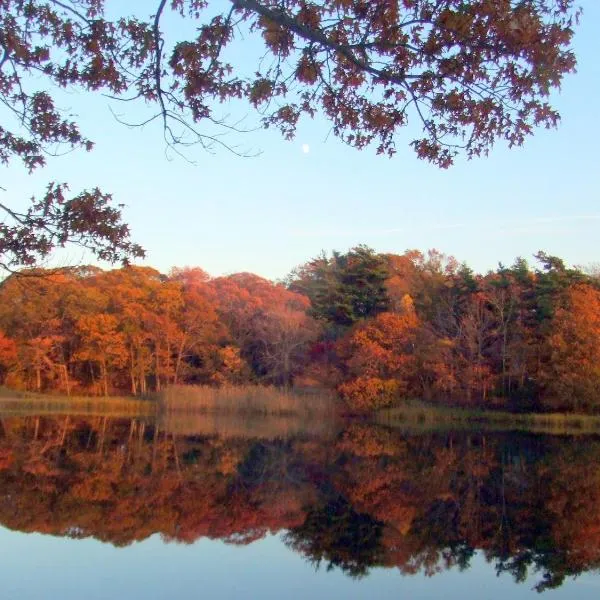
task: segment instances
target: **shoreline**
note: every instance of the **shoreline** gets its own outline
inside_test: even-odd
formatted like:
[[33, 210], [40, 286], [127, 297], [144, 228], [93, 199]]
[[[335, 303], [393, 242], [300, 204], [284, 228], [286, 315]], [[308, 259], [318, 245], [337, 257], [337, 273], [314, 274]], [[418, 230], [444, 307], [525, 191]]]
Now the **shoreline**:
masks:
[[521, 431], [565, 435], [600, 434], [600, 416], [580, 413], [515, 413], [507, 411], [470, 408], [436, 406], [417, 400], [410, 400], [403, 405], [380, 410], [370, 414], [354, 416], [335, 409], [327, 412], [303, 410], [298, 406], [275, 406], [271, 408], [243, 403], [237, 408], [231, 404], [218, 408], [218, 403], [209, 405], [187, 401], [179, 405], [161, 401], [158, 395], [142, 398], [130, 396], [60, 396], [23, 391], [15, 391], [3, 387], [0, 391], [0, 416], [54, 415], [58, 414], [135, 417], [153, 417], [162, 414], [219, 415], [224, 418], [228, 416], [245, 419], [275, 416], [304, 419], [329, 417], [333, 419], [366, 420], [381, 426], [405, 429], [417, 432], [436, 430], [476, 429], [490, 431]]
[[433, 406], [416, 400], [404, 405], [377, 411], [373, 417], [373, 421], [380, 425], [396, 428], [418, 429], [423, 431], [445, 429], [477, 429], [489, 431], [524, 431], [532, 433], [544, 433], [561, 435], [600, 434], [600, 416], [581, 413], [562, 413], [558, 412], [546, 413], [515, 413], [507, 411]]

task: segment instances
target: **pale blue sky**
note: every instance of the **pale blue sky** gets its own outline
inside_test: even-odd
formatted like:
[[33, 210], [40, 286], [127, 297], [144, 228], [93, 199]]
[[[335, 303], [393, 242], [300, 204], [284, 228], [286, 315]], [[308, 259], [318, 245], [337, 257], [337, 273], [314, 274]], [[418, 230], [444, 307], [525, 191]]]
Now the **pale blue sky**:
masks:
[[[424, 250], [434, 247], [467, 262], [479, 272], [495, 267], [499, 261], [510, 263], [518, 255], [528, 258], [539, 249], [561, 256], [569, 263], [584, 265], [600, 260], [597, 242], [600, 222], [598, 141], [600, 134], [597, 105], [600, 94], [600, 69], [599, 62], [600, 0], [581, 0], [585, 12], [574, 43], [579, 62], [578, 73], [568, 77], [553, 102], [564, 117], [558, 130], [541, 130], [520, 149], [508, 150], [500, 144], [488, 158], [459, 162], [447, 172], [418, 160], [408, 145], [410, 133], [393, 159], [376, 156], [374, 150], [357, 151], [346, 147], [328, 133], [328, 124], [319, 119], [302, 123], [295, 142], [287, 142], [275, 131], [258, 131], [233, 140], [263, 152], [256, 158], [239, 158], [223, 150], [211, 155], [197, 148], [188, 153], [197, 165], [166, 155], [158, 125], [130, 131], [114, 122], [106, 98], [70, 94], [63, 99], [79, 116], [86, 134], [97, 143], [91, 154], [76, 153], [53, 160], [45, 170], [30, 177], [17, 164], [0, 170], [0, 184], [8, 190], [4, 197], [14, 203], [42, 190], [48, 180], [69, 181], [73, 190], [98, 185], [126, 205], [125, 214], [135, 238], [149, 252], [146, 263], [166, 273], [171, 266], [198, 265], [214, 275], [248, 270], [270, 278], [283, 277], [295, 266], [325, 250], [344, 250], [363, 242], [380, 251], [400, 253], [409, 248]], [[72, 249], [56, 258], [61, 265], [86, 259]], [[311, 145], [308, 155], [302, 151], [303, 143]]]

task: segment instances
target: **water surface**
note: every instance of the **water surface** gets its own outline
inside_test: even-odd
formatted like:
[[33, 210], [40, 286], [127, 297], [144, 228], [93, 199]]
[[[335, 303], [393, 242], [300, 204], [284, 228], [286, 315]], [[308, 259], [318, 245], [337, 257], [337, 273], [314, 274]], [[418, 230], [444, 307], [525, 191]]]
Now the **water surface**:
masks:
[[184, 418], [184, 422], [98, 417], [28, 417], [2, 418], [0, 432], [0, 548], [5, 598], [164, 598], [168, 597], [255, 598], [490, 598], [546, 596], [550, 598], [596, 598], [600, 587], [600, 450], [599, 438], [448, 431], [416, 434], [358, 423], [309, 424], [278, 420], [243, 427], [239, 419], [228, 426], [225, 419]]

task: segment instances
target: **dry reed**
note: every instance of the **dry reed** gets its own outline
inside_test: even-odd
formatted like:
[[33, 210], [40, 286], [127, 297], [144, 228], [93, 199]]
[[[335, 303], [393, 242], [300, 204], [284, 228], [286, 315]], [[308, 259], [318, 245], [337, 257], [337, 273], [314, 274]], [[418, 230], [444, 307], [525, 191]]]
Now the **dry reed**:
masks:
[[167, 387], [157, 398], [160, 408], [167, 411], [181, 411], [192, 412], [196, 411], [272, 415], [333, 415], [335, 411], [335, 401], [332, 396], [325, 393], [303, 393], [295, 391], [284, 391], [274, 387], [258, 386], [225, 386], [217, 388], [208, 386], [188, 386], [181, 385]]

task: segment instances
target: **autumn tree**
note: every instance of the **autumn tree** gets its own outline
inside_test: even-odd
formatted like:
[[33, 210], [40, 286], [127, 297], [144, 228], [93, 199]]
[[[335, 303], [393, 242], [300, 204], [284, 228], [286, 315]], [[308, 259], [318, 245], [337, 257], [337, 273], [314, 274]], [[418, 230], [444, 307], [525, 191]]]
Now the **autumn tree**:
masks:
[[46, 386], [58, 387], [69, 394], [70, 388], [69, 366], [72, 356], [70, 345], [72, 338], [69, 334], [65, 317], [65, 300], [76, 283], [68, 270], [45, 275], [41, 272], [31, 272], [25, 277], [13, 275], [3, 282], [0, 288], [0, 326], [6, 335], [16, 343], [17, 351], [17, 359], [12, 370], [11, 383], [18, 386], [30, 386], [39, 392]]
[[406, 294], [401, 313], [381, 313], [371, 320], [360, 325], [349, 334], [347, 338], [340, 341], [340, 354], [345, 358], [343, 367], [346, 373], [346, 381], [339, 386], [340, 393], [351, 409], [359, 411], [366, 411], [387, 406], [400, 399], [408, 392], [411, 381], [415, 375], [414, 341], [418, 322], [411, 297]]
[[109, 310], [118, 319], [120, 331], [124, 337], [128, 357], [126, 362], [129, 373], [130, 386], [133, 394], [144, 394], [152, 387], [156, 390], [160, 390], [162, 383], [172, 382], [173, 377], [173, 358], [180, 334], [177, 318], [183, 307], [183, 300], [181, 287], [178, 282], [169, 281], [157, 271], [148, 267], [129, 267], [105, 273], [103, 285], [109, 287]]
[[182, 303], [175, 317], [178, 327], [174, 348], [175, 357], [172, 383], [176, 384], [183, 380], [192, 383], [227, 382], [239, 382], [239, 378], [245, 374], [243, 361], [239, 356], [239, 349], [231, 345], [231, 336], [225, 325], [220, 320], [217, 311], [218, 303], [217, 292], [208, 274], [199, 268], [172, 269], [170, 279], [179, 283], [182, 287]]
[[[128, 124], [159, 122], [167, 144], [179, 150], [197, 142], [207, 148], [222, 144], [221, 132], [236, 129], [237, 120], [222, 121], [219, 104], [245, 103], [256, 109], [258, 124], [279, 129], [286, 138], [293, 138], [300, 118], [321, 113], [341, 140], [359, 149], [372, 144], [378, 153], [393, 155], [402, 130], [412, 124], [406, 136], [418, 157], [447, 168], [460, 151], [469, 157], [486, 154], [497, 140], [518, 146], [538, 127], [554, 127], [560, 118], [547, 99], [576, 65], [570, 45], [578, 13], [572, 0], [500, 2], [493, 0], [404, 0], [400, 1], [326, 0], [232, 0], [222, 3], [199, 0], [157, 0], [148, 14], [109, 13], [101, 0], [6, 0], [0, 8], [0, 98], [7, 111], [0, 129], [0, 159], [5, 165], [20, 160], [29, 171], [44, 166], [47, 153], [80, 148], [90, 150], [93, 145], [57, 98], [56, 88], [103, 94], [138, 105], [138, 120]], [[5, 214], [0, 249], [3, 264], [8, 267], [35, 262], [56, 247], [73, 241], [88, 247], [103, 259], [125, 261], [143, 252], [131, 242], [119, 208], [106, 193], [93, 187], [69, 197], [63, 184], [50, 184], [45, 195], [20, 212], [7, 200], [0, 205]], [[192, 25], [195, 35], [180, 38], [164, 25], [167, 11]], [[246, 70], [228, 58], [239, 45], [258, 61]]]
[[90, 365], [90, 370], [93, 384], [96, 377], [94, 369], [97, 364], [99, 371], [99, 379], [101, 383], [102, 393], [107, 396], [111, 387], [111, 371], [124, 366], [127, 361], [127, 355], [124, 335], [119, 329], [118, 319], [114, 315], [103, 313], [84, 314], [77, 321], [77, 332], [80, 338], [80, 347], [75, 356], [76, 360], [87, 361]]
[[58, 304], [61, 308], [59, 318], [65, 339], [64, 345], [70, 359], [68, 371], [74, 383], [78, 383], [93, 393], [102, 393], [107, 396], [113, 388], [111, 380], [115, 369], [124, 364], [124, 341], [118, 329], [118, 321], [108, 312], [109, 298], [106, 288], [100, 284], [103, 273], [99, 268], [82, 267], [77, 269], [68, 269], [71, 278], [68, 285], [64, 285], [58, 291]]
[[486, 400], [489, 393], [494, 388], [494, 379], [490, 357], [496, 337], [495, 323], [485, 295], [481, 293], [472, 293], [467, 308], [460, 321], [460, 335], [458, 339], [458, 347], [460, 354], [460, 366], [461, 370], [458, 376], [467, 401], [472, 402], [474, 395], [477, 400]]
[[548, 339], [550, 352], [549, 361], [542, 368], [541, 373], [549, 401], [558, 402], [562, 406], [573, 410], [590, 409], [597, 409], [600, 396], [600, 291], [587, 284], [579, 284], [568, 289], [566, 304], [556, 311], [552, 324], [552, 332]]
[[[428, 398], [452, 399], [456, 401], [470, 401], [473, 393], [480, 399], [490, 385], [488, 368], [485, 364], [484, 345], [489, 344], [490, 333], [485, 302], [478, 293], [479, 287], [478, 279], [467, 265], [435, 249], [431, 249], [425, 253], [415, 251], [407, 252], [400, 264], [404, 263], [400, 272], [396, 271], [387, 284], [389, 293], [394, 294], [408, 284], [420, 322], [414, 343], [413, 352], [417, 366], [417, 377], [420, 383], [418, 394]], [[398, 266], [398, 257], [394, 261]]]
[[[128, 264], [130, 260], [145, 256], [142, 247], [131, 241], [129, 228], [122, 220], [121, 207], [114, 204], [110, 195], [103, 193], [97, 188], [70, 195], [67, 184], [50, 183], [41, 198], [34, 198], [25, 210], [12, 209], [7, 202], [0, 202], [0, 208], [4, 213], [0, 226], [0, 268], [11, 272], [20, 267], [31, 267], [39, 264], [50, 255], [53, 250], [68, 245], [75, 245], [88, 250], [99, 259], [113, 263], [118, 262]], [[8, 161], [3, 152], [2, 144], [12, 137], [0, 124], [0, 160]], [[11, 140], [10, 146], [20, 147], [27, 144], [21, 140]], [[24, 159], [30, 159], [28, 149]], [[3, 78], [0, 70], [0, 83]], [[49, 118], [41, 115], [40, 119]]]
[[17, 348], [14, 340], [7, 338], [0, 330], [0, 384], [4, 384], [5, 378], [7, 373], [16, 362], [17, 358]]
[[491, 274], [482, 285], [482, 289], [495, 321], [496, 337], [496, 345], [495, 358], [500, 362], [501, 378], [500, 386], [502, 395], [509, 394], [512, 386], [512, 372], [516, 371], [518, 360], [517, 356], [513, 356], [511, 351], [514, 347], [513, 341], [518, 333], [518, 326], [520, 319], [520, 303], [518, 283], [508, 269], [501, 266], [496, 274]]
[[271, 381], [279, 385], [287, 387], [293, 383], [295, 377], [307, 363], [307, 350], [311, 342], [315, 341], [319, 332], [318, 324], [307, 313], [309, 300], [299, 295], [295, 295], [274, 306], [265, 312], [261, 328], [261, 335], [263, 342], [262, 357]]
[[305, 363], [309, 344], [316, 339], [318, 332], [318, 325], [308, 314], [310, 303], [308, 298], [301, 294], [287, 289], [282, 285], [277, 285], [257, 276], [246, 273], [242, 273], [215, 280], [215, 284], [219, 298], [219, 311], [233, 338], [241, 349], [242, 355], [252, 367], [255, 374], [260, 378], [268, 382], [286, 386], [292, 383], [294, 376], [299, 373]]
[[385, 281], [386, 292], [389, 310], [395, 312], [402, 309], [403, 300], [406, 294], [414, 298], [421, 286], [421, 274], [417, 265], [423, 254], [417, 250], [410, 250], [401, 255], [393, 254], [385, 254], [381, 256], [385, 260], [387, 269], [387, 277]]

